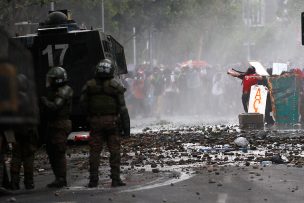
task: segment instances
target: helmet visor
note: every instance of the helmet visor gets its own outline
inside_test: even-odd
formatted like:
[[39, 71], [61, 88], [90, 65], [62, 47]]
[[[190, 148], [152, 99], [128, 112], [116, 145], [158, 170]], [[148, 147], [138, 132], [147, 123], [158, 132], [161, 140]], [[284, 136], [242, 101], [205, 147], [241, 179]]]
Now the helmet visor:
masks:
[[111, 72], [112, 66], [110, 63], [102, 62], [100, 62], [97, 66], [97, 72], [102, 73], [109, 74]]

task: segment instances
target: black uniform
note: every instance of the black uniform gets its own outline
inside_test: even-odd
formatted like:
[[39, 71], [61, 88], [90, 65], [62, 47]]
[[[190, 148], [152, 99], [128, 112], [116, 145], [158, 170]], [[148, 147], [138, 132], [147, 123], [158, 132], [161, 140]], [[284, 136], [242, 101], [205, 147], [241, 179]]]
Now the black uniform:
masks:
[[65, 155], [66, 149], [66, 143], [68, 134], [71, 130], [72, 125], [69, 117], [71, 112], [73, 91], [68, 85], [63, 85], [65, 86], [49, 88], [48, 91], [48, 96], [41, 99], [45, 109], [45, 112], [48, 116], [47, 130], [46, 135], [46, 148], [50, 163], [56, 179], [54, 182], [48, 185], [50, 187], [59, 187], [66, 186], [66, 159]]
[[91, 129], [89, 145], [90, 145], [90, 180], [89, 187], [96, 187], [98, 184], [98, 170], [100, 162], [100, 155], [104, 143], [107, 144], [110, 154], [110, 161], [112, 185], [113, 187], [126, 185], [120, 180], [120, 141], [122, 133], [127, 137], [130, 135], [130, 121], [128, 111], [126, 107], [124, 96], [125, 89], [119, 82], [112, 78], [100, 78], [96, 77], [96, 78], [87, 82], [83, 89], [81, 99], [82, 104], [87, 112]]

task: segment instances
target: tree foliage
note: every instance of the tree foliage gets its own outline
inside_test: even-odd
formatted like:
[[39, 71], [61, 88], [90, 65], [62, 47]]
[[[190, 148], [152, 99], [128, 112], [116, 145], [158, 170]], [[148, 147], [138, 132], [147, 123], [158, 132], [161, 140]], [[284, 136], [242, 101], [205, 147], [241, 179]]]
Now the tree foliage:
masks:
[[[135, 27], [137, 32], [136, 36], [139, 61], [149, 60], [149, 50], [147, 50], [147, 43], [153, 47], [153, 57], [162, 63], [174, 63], [189, 59], [206, 59], [212, 63], [219, 62], [227, 62], [244, 59], [244, 53], [246, 49], [242, 44], [247, 41], [248, 33], [245, 28], [242, 18], [242, 0], [147, 0], [104, 0], [105, 20], [105, 31], [116, 38], [125, 46], [127, 58], [132, 59], [132, 47], [133, 27]], [[16, 29], [14, 23], [22, 21], [40, 22], [45, 19], [49, 8], [51, 0], [4, 0], [0, 2], [0, 20], [1, 24], [14, 33]], [[74, 18], [80, 24], [85, 24], [87, 28], [94, 27], [101, 27], [102, 16], [101, 15], [101, 0], [54, 0], [57, 9], [67, 9], [71, 10]], [[256, 29], [250, 33], [253, 40], [256, 40], [258, 46], [264, 46], [275, 41], [278, 36], [273, 33], [282, 33], [282, 24], [275, 22], [262, 29]], [[299, 22], [299, 14], [304, 8], [302, 0], [289, 0], [286, 6], [289, 11], [288, 16], [292, 22]], [[281, 34], [281, 37], [288, 37], [287, 34]], [[262, 47], [257, 51], [263, 53]]]

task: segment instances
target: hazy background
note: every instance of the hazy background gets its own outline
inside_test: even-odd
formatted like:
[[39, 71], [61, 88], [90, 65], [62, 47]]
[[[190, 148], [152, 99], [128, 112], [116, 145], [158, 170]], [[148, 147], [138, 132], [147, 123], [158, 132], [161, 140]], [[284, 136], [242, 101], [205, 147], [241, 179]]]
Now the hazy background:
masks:
[[[300, 19], [300, 14], [304, 9], [304, 2], [300, 0], [104, 0], [105, 31], [113, 35], [125, 46], [128, 63], [133, 63], [133, 47], [132, 38], [134, 26], [137, 32], [137, 65], [152, 60], [159, 64], [173, 64], [190, 59], [202, 59], [211, 64], [219, 63], [224, 64], [244, 61], [249, 58], [266, 62], [271, 61], [292, 61], [296, 63], [303, 63], [302, 55], [303, 49], [300, 43], [301, 32]], [[29, 26], [14, 26], [15, 22], [28, 21], [35, 23], [40, 22], [45, 18], [51, 2], [47, 0], [3, 0], [0, 4], [0, 22], [9, 29], [11, 33], [29, 31]], [[94, 27], [101, 27], [102, 16], [101, 11], [101, 0], [56, 0], [55, 9], [70, 9], [75, 20], [80, 24], [86, 25], [87, 28]], [[251, 45], [249, 57], [247, 45], [249, 41]]]
[[[304, 60], [304, 50], [301, 44], [301, 13], [304, 9], [304, 0], [104, 0], [104, 12], [105, 32], [114, 36], [125, 48], [126, 59], [128, 64], [136, 63], [138, 65], [145, 63], [155, 66], [162, 64], [166, 67], [173, 68], [179, 63], [190, 59], [207, 61], [213, 67], [217, 67], [212, 76], [208, 75], [210, 81], [214, 81], [216, 77], [224, 81], [219, 85], [231, 97], [227, 101], [227, 94], [221, 96], [226, 98], [226, 103], [234, 102], [235, 111], [228, 111], [234, 115], [243, 111], [240, 101], [241, 93], [241, 83], [236, 79], [226, 76], [227, 69], [233, 67], [244, 70], [248, 67], [244, 65], [248, 59], [261, 61], [266, 67], [270, 67], [272, 62], [288, 62], [294, 67], [303, 68]], [[1, 0], [0, 5], [0, 24], [13, 34], [27, 34], [35, 31], [37, 24], [45, 19], [50, 6], [50, 0]], [[72, 11], [72, 16], [82, 27], [91, 28], [101, 28], [102, 21], [101, 0], [56, 0], [54, 9], [68, 9]], [[133, 28], [136, 28], [136, 62], [133, 58]], [[224, 102], [214, 102], [214, 109], [218, 109]], [[188, 102], [183, 105], [192, 105]], [[204, 101], [205, 97], [200, 99]], [[203, 101], [200, 105], [204, 105]]]

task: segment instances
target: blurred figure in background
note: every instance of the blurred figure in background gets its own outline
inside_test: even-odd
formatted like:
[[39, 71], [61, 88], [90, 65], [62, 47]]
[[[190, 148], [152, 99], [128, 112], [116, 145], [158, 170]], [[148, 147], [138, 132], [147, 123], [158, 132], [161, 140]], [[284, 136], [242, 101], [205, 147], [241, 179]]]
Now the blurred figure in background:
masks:
[[154, 112], [154, 116], [159, 117], [160, 115], [161, 109], [163, 104], [162, 103], [162, 97], [164, 89], [164, 83], [163, 74], [160, 68], [156, 67], [154, 67], [153, 70], [153, 72], [151, 76], [151, 82], [150, 80], [153, 90], [153, 98], [154, 103], [152, 108]]
[[169, 68], [166, 68], [164, 71], [164, 87], [163, 104], [162, 113], [166, 115], [171, 115], [176, 114], [178, 102], [178, 90], [176, 84], [176, 80], [177, 76], [174, 71]]
[[199, 112], [199, 108], [201, 104], [202, 106], [202, 92], [201, 90], [202, 86], [201, 80], [200, 73], [198, 68], [189, 68], [187, 74], [186, 73], [187, 86], [187, 90], [188, 92], [186, 100], [186, 104], [188, 107], [188, 114], [193, 115], [197, 115]]
[[133, 102], [135, 108], [132, 110], [134, 110], [135, 116], [141, 115], [142, 116], [146, 114], [146, 106], [145, 101], [146, 95], [146, 84], [144, 72], [141, 70], [139, 70], [137, 71], [132, 84]]
[[179, 91], [179, 99], [180, 113], [183, 115], [188, 114], [189, 110], [188, 112], [189, 109], [187, 103], [188, 105], [189, 99], [188, 82], [188, 73], [190, 68], [187, 66], [183, 67], [182, 67], [179, 75], [177, 80], [177, 84]]
[[213, 112], [213, 114], [218, 115], [223, 113], [223, 109], [225, 104], [224, 101], [224, 86], [223, 81], [224, 83], [223, 74], [220, 72], [216, 72], [218, 73], [215, 73], [212, 79], [213, 82], [212, 89], [211, 91], [213, 96], [212, 95], [213, 100], [212, 104], [217, 107], [217, 110]]

